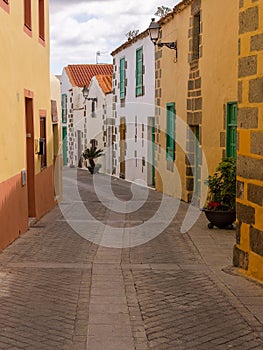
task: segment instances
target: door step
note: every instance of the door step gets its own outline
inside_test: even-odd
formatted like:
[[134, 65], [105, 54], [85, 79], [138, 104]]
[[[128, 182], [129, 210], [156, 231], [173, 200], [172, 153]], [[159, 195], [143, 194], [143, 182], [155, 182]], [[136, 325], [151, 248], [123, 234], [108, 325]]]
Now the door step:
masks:
[[28, 220], [28, 226], [29, 228], [37, 223], [37, 219], [34, 217], [29, 217]]

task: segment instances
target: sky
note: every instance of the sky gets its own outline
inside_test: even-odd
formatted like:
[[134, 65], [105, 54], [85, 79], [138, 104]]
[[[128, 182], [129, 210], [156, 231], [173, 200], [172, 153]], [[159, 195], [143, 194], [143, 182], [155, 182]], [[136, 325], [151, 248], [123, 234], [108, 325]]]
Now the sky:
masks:
[[[143, 31], [148, 28], [152, 18], [158, 7], [163, 5], [172, 9], [180, 0], [77, 0], [50, 0], [50, 27], [51, 73], [58, 75], [62, 73], [63, 68], [69, 64], [92, 63], [112, 63], [112, 59], [111, 52], [124, 43], [128, 38], [124, 35], [131, 30], [136, 30]], [[100, 51], [100, 56], [95, 54]]]

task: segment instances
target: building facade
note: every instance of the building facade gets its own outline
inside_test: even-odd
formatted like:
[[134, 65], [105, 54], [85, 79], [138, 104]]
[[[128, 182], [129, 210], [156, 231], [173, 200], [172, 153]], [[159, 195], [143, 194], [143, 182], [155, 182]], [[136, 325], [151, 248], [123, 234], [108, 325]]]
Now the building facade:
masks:
[[263, 165], [263, 5], [262, 1], [240, 0], [239, 25], [239, 36], [238, 87], [239, 96], [238, 131], [239, 140], [237, 170], [237, 242], [234, 249], [234, 265], [239, 267], [248, 275], [263, 281]]
[[154, 90], [154, 76], [155, 72], [154, 63], [154, 47], [149, 38], [146, 30], [134, 38], [129, 40], [118, 48], [112, 52], [113, 60], [113, 117], [115, 120], [116, 131], [117, 137], [115, 147], [115, 156], [113, 160], [116, 175], [131, 181], [137, 181], [150, 186], [154, 185], [155, 179], [154, 148], [154, 115], [155, 111]]
[[[156, 49], [155, 56], [156, 78], [155, 82], [156, 110], [156, 151], [155, 155], [156, 169], [156, 189], [188, 202], [192, 201], [202, 206], [206, 198], [207, 189], [204, 183], [208, 173], [213, 173], [222, 156], [236, 156], [237, 89], [236, 85], [237, 75], [238, 27], [238, 0], [184, 0], [174, 7], [173, 11], [158, 21], [161, 27], [161, 42], [176, 42], [178, 50], [172, 50], [164, 47]], [[232, 34], [226, 36], [226, 30]]]
[[86, 102], [87, 106], [86, 108], [87, 112], [87, 130], [86, 141], [88, 148], [95, 147], [104, 151], [104, 155], [98, 161], [101, 165], [100, 171], [104, 173], [113, 174], [112, 154], [113, 144], [116, 138], [115, 131], [112, 121], [112, 74], [108, 75], [97, 75], [92, 78], [90, 83], [88, 96], [91, 100]]
[[52, 130], [53, 138], [53, 155], [54, 177], [54, 191], [56, 200], [59, 201], [62, 199], [62, 172], [61, 174], [63, 160], [62, 155], [63, 150], [62, 145], [62, 140], [61, 117], [61, 97], [60, 80], [56, 76], [52, 75], [50, 77], [50, 87], [51, 109]]
[[62, 127], [63, 149], [63, 164], [74, 167], [82, 166], [82, 156], [83, 150], [90, 146], [87, 136], [88, 130], [87, 119], [88, 113], [92, 113], [92, 109], [96, 109], [96, 102], [89, 101], [85, 101], [82, 91], [84, 86], [89, 87], [92, 78], [97, 75], [112, 75], [112, 64], [80, 64], [78, 65], [69, 65], [63, 69], [62, 75], [60, 77], [62, 98]]
[[1, 225], [0, 236], [0, 249], [4, 248], [28, 228], [29, 218], [39, 218], [54, 206], [56, 202], [54, 196], [54, 166], [53, 129], [52, 125], [50, 95], [49, 50], [49, 2], [43, 0], [33, 1], [29, 0], [19, 1], [0, 0], [1, 42], [1, 53], [0, 58], [1, 76], [0, 85], [1, 95], [0, 100], [1, 121], [0, 138], [1, 142], [0, 165], [0, 221]]

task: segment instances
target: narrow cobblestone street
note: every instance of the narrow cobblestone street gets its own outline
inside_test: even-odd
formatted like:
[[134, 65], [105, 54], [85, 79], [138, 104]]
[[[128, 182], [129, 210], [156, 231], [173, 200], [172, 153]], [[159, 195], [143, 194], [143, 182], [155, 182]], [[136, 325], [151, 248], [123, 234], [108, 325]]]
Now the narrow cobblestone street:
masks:
[[[68, 203], [64, 198], [62, 203], [38, 222], [32, 225], [30, 229], [0, 254], [0, 349], [64, 350], [124, 350], [229, 349], [263, 349], [263, 286], [242, 276], [231, 266], [235, 232], [230, 230], [208, 229], [206, 220], [202, 215], [190, 230], [184, 234], [180, 233], [181, 224], [188, 208], [188, 204], [182, 203], [174, 219], [160, 235], [141, 245], [119, 249], [103, 247], [81, 237], [67, 222], [60, 209]], [[140, 209], [127, 213], [115, 213], [100, 202], [93, 188], [92, 176], [82, 169], [78, 173], [78, 189], [83, 203], [95, 220], [116, 228], [136, 226], [152, 217], [159, 207], [162, 195], [150, 189], [145, 203]], [[124, 202], [132, 199], [131, 184], [123, 180], [111, 178], [111, 187], [115, 196]], [[72, 210], [73, 215], [79, 215], [77, 219], [85, 222], [85, 218]], [[85, 223], [87, 232], [92, 226], [90, 220]], [[99, 174], [100, 181], [106, 181], [107, 176]]]

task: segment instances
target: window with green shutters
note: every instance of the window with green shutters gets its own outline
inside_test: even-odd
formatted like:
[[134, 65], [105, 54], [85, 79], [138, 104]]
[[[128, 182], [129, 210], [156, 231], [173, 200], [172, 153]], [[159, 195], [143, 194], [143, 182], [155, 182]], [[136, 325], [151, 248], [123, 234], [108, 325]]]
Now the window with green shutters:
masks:
[[140, 96], [143, 95], [143, 48], [141, 47], [136, 50], [136, 96]]
[[67, 123], [67, 96], [66, 94], [62, 94], [61, 105], [62, 103], [62, 123]]
[[176, 160], [175, 159], [175, 104], [173, 103], [168, 103], [166, 106], [166, 159], [172, 161]]
[[227, 117], [226, 138], [226, 156], [228, 157], [232, 157], [236, 158], [236, 153], [237, 133], [237, 119], [238, 107], [236, 102], [232, 102], [234, 103], [228, 103], [227, 106]]
[[125, 97], [125, 58], [121, 58], [120, 61], [120, 99], [124, 99]]

